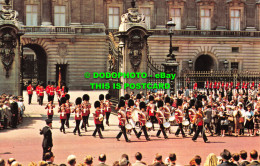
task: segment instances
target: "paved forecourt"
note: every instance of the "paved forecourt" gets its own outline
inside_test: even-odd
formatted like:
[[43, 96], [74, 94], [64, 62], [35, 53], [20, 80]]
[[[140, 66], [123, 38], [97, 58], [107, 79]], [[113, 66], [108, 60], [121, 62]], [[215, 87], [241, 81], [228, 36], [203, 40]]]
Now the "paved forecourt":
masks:
[[[105, 139], [102, 139], [91, 137], [94, 130], [93, 113], [94, 111], [93, 104], [101, 93], [106, 94], [106, 91], [70, 91], [71, 97], [71, 102], [74, 102], [77, 97], [87, 93], [90, 95], [92, 106], [90, 120], [89, 118], [90, 126], [87, 132], [82, 130], [82, 136], [74, 135], [73, 130], [75, 126], [74, 117], [73, 113], [70, 121], [71, 127], [66, 129], [66, 134], [61, 133], [59, 129], [60, 125], [59, 117], [56, 107], [53, 125], [53, 141], [54, 145], [53, 150], [55, 157], [55, 164], [66, 163], [66, 159], [68, 155], [73, 154], [77, 156], [77, 162], [79, 163], [83, 162], [84, 157], [89, 154], [94, 157], [94, 165], [98, 165], [98, 155], [104, 152], [107, 156], [107, 162], [110, 166], [114, 161], [118, 160], [123, 153], [129, 154], [130, 162], [134, 162], [134, 154], [139, 151], [143, 154], [143, 159], [146, 163], [151, 164], [156, 153], [162, 153], [164, 160], [169, 153], [177, 153], [177, 165], [184, 165], [188, 163], [194, 155], [201, 155], [203, 163], [205, 160], [207, 155], [212, 152], [218, 155], [226, 148], [233, 152], [238, 152], [243, 149], [249, 152], [253, 149], [260, 151], [260, 144], [259, 137], [208, 137], [210, 143], [204, 143], [201, 137], [198, 138], [197, 142], [193, 142], [190, 137], [183, 139], [181, 136], [177, 137], [173, 134], [169, 134], [169, 139], [165, 140], [161, 134], [161, 138], [155, 137], [158, 127], [156, 124], [156, 131], [150, 131], [152, 141], [147, 142], [143, 136], [138, 140], [132, 132], [131, 139], [131, 143], [125, 142], [123, 135], [119, 142], [115, 138], [119, 131], [118, 124], [118, 120], [116, 115], [111, 115], [110, 120], [110, 126], [105, 126], [105, 131], [102, 132]], [[7, 158], [13, 157], [25, 165], [26, 165], [31, 161], [37, 162], [41, 160], [42, 154], [42, 149], [41, 147], [43, 136], [39, 134], [39, 130], [45, 125], [46, 113], [43, 106], [38, 106], [36, 102], [36, 95], [33, 96], [33, 100], [31, 105], [27, 105], [27, 96], [25, 92], [26, 116], [24, 119], [24, 123], [16, 129], [0, 130], [0, 158], [9, 159]], [[176, 131], [176, 126], [171, 130]], [[43, 103], [47, 103], [46, 97]], [[55, 97], [55, 103], [57, 106], [57, 100]]]

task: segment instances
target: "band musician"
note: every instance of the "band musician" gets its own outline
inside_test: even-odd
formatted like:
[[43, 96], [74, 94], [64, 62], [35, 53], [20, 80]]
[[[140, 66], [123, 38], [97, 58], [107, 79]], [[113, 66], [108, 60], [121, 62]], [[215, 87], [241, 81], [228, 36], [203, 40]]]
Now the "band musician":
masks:
[[88, 126], [89, 128], [88, 120], [90, 112], [91, 104], [89, 103], [89, 99], [90, 99], [88, 94], [84, 94], [82, 98], [83, 98], [82, 108], [83, 106], [82, 115], [82, 120], [83, 120], [82, 122], [81, 129], [85, 129], [85, 131], [87, 131], [87, 127], [85, 126]]
[[81, 121], [82, 107], [81, 102], [82, 104], [82, 99], [79, 97], [78, 97], [75, 102], [76, 105], [74, 110], [71, 112], [75, 113], [75, 117], [76, 125], [73, 132], [74, 134], [75, 135], [76, 135], [76, 131], [78, 131], [78, 135], [81, 136], [80, 130], [79, 127]]
[[156, 116], [158, 123], [160, 127], [160, 128], [157, 133], [156, 136], [159, 137], [161, 132], [163, 133], [165, 139], [168, 139], [168, 136], [166, 134], [165, 129], [163, 125], [164, 121], [165, 123], [165, 118], [163, 112], [163, 101], [159, 100], [157, 106], [158, 104], [158, 110], [156, 112]]
[[157, 123], [157, 120], [155, 116], [156, 112], [154, 111], [156, 111], [156, 107], [154, 103], [154, 96], [150, 95], [149, 98], [149, 104], [147, 106], [147, 112], [149, 116], [150, 122], [151, 120], [153, 130], [155, 130], [154, 127], [154, 123]]
[[182, 126], [183, 118], [183, 114], [182, 105], [182, 101], [181, 99], [177, 99], [177, 105], [178, 109], [175, 110], [175, 116], [176, 122], [177, 122], [179, 127], [178, 128], [175, 134], [175, 136], [179, 137], [178, 136], [180, 132], [182, 133], [182, 137], [186, 137], [184, 132], [183, 129], [183, 124]]
[[103, 122], [103, 115], [100, 109], [100, 101], [96, 101], [94, 104], [94, 106], [96, 109], [95, 113], [93, 113], [94, 120], [96, 127], [96, 128], [93, 133], [92, 136], [96, 137], [96, 133], [98, 132], [100, 139], [104, 139], [103, 138], [101, 131], [101, 126], [103, 125], [101, 125]]
[[[61, 126], [60, 129], [61, 133], [63, 130], [64, 135], [65, 133], [65, 127], [64, 126], [67, 118], [66, 113], [66, 106], [65, 108], [66, 99], [67, 98], [63, 97], [61, 99], [61, 105], [58, 109], [58, 113], [60, 113]], [[53, 100], [49, 100], [52, 101], [53, 103]]]
[[129, 122], [132, 126], [132, 129], [134, 132], [137, 138], [138, 136], [137, 132], [135, 128], [135, 123], [132, 118], [132, 112], [134, 108], [134, 102], [131, 98], [128, 102], [129, 109], [128, 107], [126, 114], [128, 124]]
[[54, 114], [53, 110], [55, 107], [55, 106], [52, 102], [51, 100], [46, 106], [45, 109], [47, 109], [47, 113], [48, 119], [52, 119], [51, 120], [53, 119], [53, 114]]
[[116, 138], [117, 138], [118, 142], [122, 134], [124, 135], [126, 142], [130, 142], [130, 141], [127, 136], [126, 131], [125, 125], [126, 123], [126, 117], [125, 106], [125, 102], [122, 100], [120, 100], [118, 106], [119, 110], [118, 113], [119, 125], [121, 129]]
[[142, 101], [139, 105], [141, 111], [142, 112], [138, 113], [138, 117], [141, 128], [141, 129], [138, 134], [137, 137], [137, 138], [141, 138], [140, 137], [142, 133], [143, 130], [145, 137], [147, 141], [150, 141], [150, 138], [149, 138], [145, 124], [146, 124], [147, 117], [146, 113], [147, 115], [145, 108], [146, 108], [146, 104], [143, 102]]
[[193, 107], [188, 110], [189, 114], [190, 126], [190, 130], [189, 135], [192, 135], [194, 131], [195, 133], [196, 131], [196, 125], [194, 120], [195, 120], [196, 111], [195, 106], [191, 106]]

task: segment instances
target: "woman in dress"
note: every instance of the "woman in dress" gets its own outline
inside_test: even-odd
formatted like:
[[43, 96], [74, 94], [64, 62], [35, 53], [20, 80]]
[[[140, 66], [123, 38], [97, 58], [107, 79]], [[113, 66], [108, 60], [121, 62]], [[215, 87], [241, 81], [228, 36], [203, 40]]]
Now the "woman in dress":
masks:
[[253, 136], [254, 122], [253, 124], [254, 113], [252, 109], [251, 104], [247, 105], [247, 112], [245, 113], [245, 117], [246, 121], [245, 128], [249, 129], [248, 130], [248, 134], [249, 132], [248, 136]]
[[258, 131], [260, 127], [260, 106], [257, 106], [257, 108], [254, 113], [254, 136], [256, 136]]

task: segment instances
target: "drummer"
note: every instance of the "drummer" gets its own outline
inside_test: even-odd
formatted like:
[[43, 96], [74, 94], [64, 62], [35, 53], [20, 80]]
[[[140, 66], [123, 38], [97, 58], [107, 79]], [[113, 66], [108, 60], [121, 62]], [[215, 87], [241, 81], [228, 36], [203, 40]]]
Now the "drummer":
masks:
[[168, 97], [165, 97], [165, 102], [164, 111], [164, 115], [167, 122], [168, 122], [172, 112], [172, 108], [170, 104], [170, 97], [166, 96]]
[[165, 129], [163, 125], [164, 121], [165, 123], [165, 118], [163, 114], [163, 101], [159, 100], [157, 104], [159, 109], [156, 111], [156, 116], [158, 123], [160, 127], [160, 128], [157, 133], [156, 136], [159, 137], [161, 132], [161, 130], [163, 134], [165, 139], [168, 139], [168, 136], [166, 134]]
[[146, 104], [143, 102], [142, 101], [139, 105], [141, 112], [142, 113], [138, 113], [138, 118], [140, 123], [141, 129], [138, 134], [137, 137], [137, 138], [141, 138], [140, 137], [142, 133], [143, 130], [145, 137], [147, 141], [150, 141], [150, 139], [147, 132], [146, 125], [147, 113], [145, 109], [146, 108]]
[[134, 108], [134, 102], [131, 98], [128, 102], [128, 107], [130, 108], [128, 108], [126, 113], [127, 121], [127, 122], [131, 124], [133, 130], [137, 138], [138, 138], [138, 136], [137, 132], [135, 128], [135, 123], [132, 118], [132, 112]]
[[196, 113], [195, 105], [193, 105], [191, 109], [190, 107], [189, 111], [188, 109], [189, 113], [190, 126], [190, 130], [189, 135], [192, 135], [194, 131], [195, 133], [196, 131], [196, 124], [194, 123], [195, 121], [194, 122]]
[[184, 132], [183, 129], [183, 124], [182, 126], [183, 118], [183, 114], [182, 105], [182, 101], [181, 99], [177, 99], [177, 105], [178, 109], [176, 110], [175, 111], [175, 118], [177, 122], [179, 127], [178, 128], [175, 134], [175, 135], [177, 138], [180, 132], [181, 132], [184, 139], [184, 137], [186, 137]]
[[150, 118], [150, 120], [152, 123], [152, 127], [155, 132], [154, 126], [154, 123], [158, 122], [157, 121], [157, 120], [155, 116], [156, 107], [154, 103], [154, 96], [150, 95], [149, 98], [149, 104], [147, 106], [147, 112]]

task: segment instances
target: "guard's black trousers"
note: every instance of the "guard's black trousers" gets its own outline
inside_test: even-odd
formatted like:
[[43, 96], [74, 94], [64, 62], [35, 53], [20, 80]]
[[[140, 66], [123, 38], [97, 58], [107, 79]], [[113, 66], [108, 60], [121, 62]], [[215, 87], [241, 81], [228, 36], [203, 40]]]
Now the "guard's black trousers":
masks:
[[126, 129], [125, 126], [121, 126], [120, 125], [121, 129], [119, 133], [116, 138], [119, 139], [123, 133], [124, 136], [126, 141], [128, 142], [129, 141], [126, 133]]
[[195, 134], [192, 139], [192, 140], [196, 140], [198, 138], [199, 134], [200, 132], [202, 136], [205, 143], [207, 140], [207, 138], [204, 129], [203, 131], [203, 126], [197, 126], [197, 129]]

